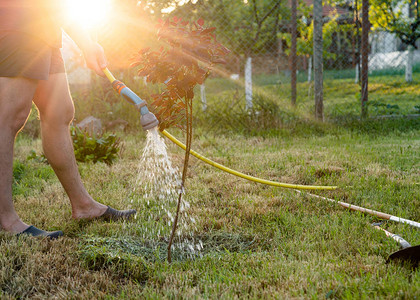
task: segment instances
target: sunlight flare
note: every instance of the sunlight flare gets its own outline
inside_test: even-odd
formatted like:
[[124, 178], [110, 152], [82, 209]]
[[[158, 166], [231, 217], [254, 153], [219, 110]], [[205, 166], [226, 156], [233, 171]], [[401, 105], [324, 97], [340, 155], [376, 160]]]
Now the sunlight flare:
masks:
[[70, 21], [76, 23], [81, 26], [87, 29], [94, 29], [98, 27], [105, 22], [108, 16], [111, 9], [111, 0], [66, 0], [65, 3], [66, 14]]

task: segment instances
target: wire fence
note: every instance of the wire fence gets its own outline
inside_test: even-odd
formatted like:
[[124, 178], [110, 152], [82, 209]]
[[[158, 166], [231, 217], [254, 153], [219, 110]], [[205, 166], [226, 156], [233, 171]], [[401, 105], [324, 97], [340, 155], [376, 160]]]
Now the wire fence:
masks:
[[[152, 12], [150, 1], [141, 1], [142, 5], [135, 1], [120, 1], [109, 22], [96, 32], [99, 41], [104, 47], [109, 60], [114, 69], [125, 69], [129, 67], [130, 57], [143, 47], [153, 44], [154, 25], [158, 18], [170, 18], [176, 16], [188, 21], [195, 21], [202, 18], [207, 26], [216, 28], [216, 35], [219, 41], [231, 50], [222, 73], [218, 72], [215, 77], [223, 75], [227, 81], [241, 82], [245, 102], [237, 103], [247, 109], [252, 108], [254, 98], [258, 91], [269, 85], [291, 87], [288, 101], [294, 102], [293, 81], [297, 81], [298, 89], [297, 93], [298, 101], [302, 94], [312, 98], [314, 93], [299, 89], [301, 83], [313, 84], [314, 76], [314, 21], [313, 0], [260, 0], [223, 0], [199, 1], [184, 1], [183, 5], [174, 6], [168, 14]], [[361, 76], [362, 46], [362, 26], [364, 22], [361, 11], [361, 2], [352, 1], [341, 1], [342, 5], [323, 4], [322, 8], [323, 76], [324, 80], [335, 79], [347, 79], [360, 84], [363, 80]], [[368, 59], [368, 76], [404, 74], [408, 63], [412, 65], [414, 72], [420, 72], [420, 50], [411, 49], [394, 34], [374, 29], [369, 22], [369, 36], [367, 45]], [[206, 87], [202, 86], [200, 92], [203, 110], [208, 107], [206, 96]], [[360, 92], [360, 87], [354, 85], [354, 93]], [[71, 60], [71, 53], [66, 56]]]

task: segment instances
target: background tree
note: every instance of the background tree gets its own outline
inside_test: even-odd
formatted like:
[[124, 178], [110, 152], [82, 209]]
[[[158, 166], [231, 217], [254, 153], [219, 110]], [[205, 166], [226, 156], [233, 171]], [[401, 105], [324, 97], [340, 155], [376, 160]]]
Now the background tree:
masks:
[[[297, 22], [298, 33], [297, 44], [297, 55], [306, 57], [310, 61], [313, 55], [313, 51], [314, 23], [312, 19], [311, 13], [313, 9], [313, 6], [307, 6], [302, 2], [298, 7], [298, 14], [300, 17]], [[338, 14], [334, 13], [327, 18], [323, 20], [322, 32], [323, 40], [323, 59], [336, 59], [336, 53], [332, 52], [330, 48], [334, 41], [333, 37], [334, 33], [342, 33], [341, 36], [347, 36], [347, 33], [354, 27], [350, 24], [340, 24], [337, 22]], [[286, 54], [290, 54], [291, 37], [290, 33], [279, 33], [279, 36], [285, 41], [287, 48], [285, 51]], [[345, 42], [350, 46], [351, 42], [345, 38]], [[308, 69], [308, 76], [310, 76], [309, 67]], [[309, 26], [308, 24], [308, 20], [310, 20]]]
[[412, 81], [413, 52], [417, 47], [416, 43], [420, 36], [420, 20], [419, 1], [415, 0], [370, 0], [371, 9], [370, 10], [370, 20], [374, 30], [382, 30], [394, 34], [404, 43], [408, 46], [408, 51], [405, 78], [408, 83]]
[[277, 48], [277, 34], [280, 24], [279, 20], [284, 19], [288, 16], [289, 10], [286, 6], [286, 1], [282, 0], [249, 0], [247, 3], [242, 0], [199, 0], [194, 3], [190, 1], [181, 6], [177, 7], [171, 14], [182, 18], [189, 21], [196, 20], [200, 18], [204, 18], [209, 26], [213, 26], [217, 28], [216, 33], [220, 42], [231, 50], [233, 55], [240, 56], [249, 56], [255, 53], [263, 53]]
[[256, 54], [277, 53], [278, 45], [277, 33], [279, 29], [281, 16], [289, 12], [286, 0], [281, 0], [199, 0], [195, 1], [190, 1], [176, 8], [171, 14], [188, 21], [192, 21], [201, 18], [207, 20], [209, 25], [217, 28], [216, 32], [219, 41], [231, 50], [230, 57], [227, 57], [228, 64], [225, 67], [230, 71], [239, 74], [245, 70], [245, 89], [246, 109], [252, 109], [253, 105], [252, 88], [252, 69], [251, 58]]

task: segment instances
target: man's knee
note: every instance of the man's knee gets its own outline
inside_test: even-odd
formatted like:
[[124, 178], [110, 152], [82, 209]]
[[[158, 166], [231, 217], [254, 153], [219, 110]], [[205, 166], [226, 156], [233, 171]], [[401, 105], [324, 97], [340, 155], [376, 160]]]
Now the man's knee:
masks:
[[24, 126], [27, 120], [31, 110], [31, 101], [28, 101], [28, 103], [19, 102], [14, 105], [11, 104], [7, 105], [1, 105], [0, 112], [0, 128], [11, 131], [11, 133], [15, 134], [21, 130]]
[[6, 117], [3, 113], [1, 114], [0, 115], [0, 128], [4, 130], [9, 130], [13, 135], [19, 132], [24, 126], [28, 118], [30, 111], [30, 109], [23, 109], [21, 110], [20, 110], [14, 114], [10, 114]]
[[68, 125], [73, 121], [75, 114], [75, 109], [70, 96], [64, 103], [63, 106], [62, 110], [60, 110], [58, 118], [58, 120], [64, 124], [64, 125]]
[[15, 121], [14, 119], [13, 121], [12, 128], [13, 132], [19, 132], [25, 125], [30, 113], [31, 109], [27, 107], [27, 108], [20, 110], [16, 115]]
[[41, 110], [40, 108], [40, 117], [41, 121], [45, 124], [50, 124], [54, 126], [60, 126], [62, 125], [67, 126], [73, 121], [75, 113], [74, 105], [73, 104], [71, 98], [67, 99], [63, 99], [62, 103], [58, 107], [53, 104], [45, 109]]
[[18, 132], [25, 124], [31, 109], [32, 103], [32, 99], [36, 86], [36, 81], [24, 79], [25, 78], [8, 78], [0, 77], [0, 127], [4, 129], [8, 129], [14, 132]]

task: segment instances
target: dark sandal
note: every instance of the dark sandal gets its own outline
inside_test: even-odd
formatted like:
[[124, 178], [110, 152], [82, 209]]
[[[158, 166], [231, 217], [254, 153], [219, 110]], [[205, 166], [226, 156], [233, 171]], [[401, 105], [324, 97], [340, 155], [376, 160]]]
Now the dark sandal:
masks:
[[118, 210], [114, 209], [109, 206], [108, 206], [107, 210], [102, 215], [98, 217], [98, 219], [103, 220], [114, 220], [112, 221], [121, 220], [128, 220], [132, 218], [136, 213], [137, 211], [133, 209], [127, 210]]
[[29, 226], [28, 228], [20, 233], [17, 234], [18, 236], [23, 235], [27, 235], [35, 237], [47, 237], [51, 239], [55, 239], [61, 236], [63, 236], [63, 232], [61, 231], [55, 231], [51, 232], [42, 230], [37, 228], [33, 226]]

